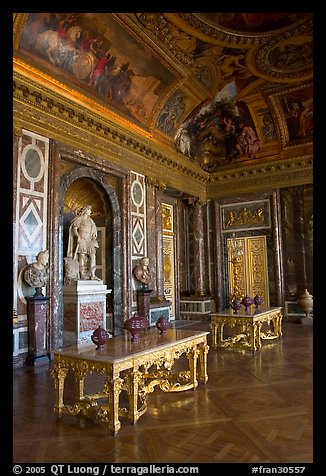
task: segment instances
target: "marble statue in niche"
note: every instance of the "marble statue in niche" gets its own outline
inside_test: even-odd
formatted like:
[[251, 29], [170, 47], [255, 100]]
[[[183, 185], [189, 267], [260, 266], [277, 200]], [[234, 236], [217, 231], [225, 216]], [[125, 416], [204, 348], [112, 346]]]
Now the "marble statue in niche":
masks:
[[97, 228], [95, 223], [91, 217], [92, 209], [91, 205], [87, 205], [82, 207], [77, 211], [77, 215], [71, 222], [69, 230], [67, 256], [65, 259], [65, 282], [69, 283], [70, 282], [78, 279], [85, 280], [101, 280], [95, 275], [96, 267], [96, 248], [99, 247], [97, 239]]

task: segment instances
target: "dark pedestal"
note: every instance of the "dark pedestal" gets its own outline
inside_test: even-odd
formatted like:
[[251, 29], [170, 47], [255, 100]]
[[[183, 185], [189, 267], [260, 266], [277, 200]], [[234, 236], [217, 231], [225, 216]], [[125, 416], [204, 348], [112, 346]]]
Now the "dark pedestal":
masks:
[[137, 296], [137, 312], [138, 316], [146, 317], [149, 321], [150, 297], [150, 293], [151, 294], [153, 290], [145, 287], [141, 287], [143, 288], [136, 290]]
[[46, 329], [48, 303], [51, 297], [45, 296], [39, 296], [35, 295], [32, 297], [27, 297], [27, 308], [28, 330], [28, 355], [25, 362], [26, 364], [35, 366], [46, 363], [49, 363], [49, 358], [47, 354], [46, 345], [47, 334]]

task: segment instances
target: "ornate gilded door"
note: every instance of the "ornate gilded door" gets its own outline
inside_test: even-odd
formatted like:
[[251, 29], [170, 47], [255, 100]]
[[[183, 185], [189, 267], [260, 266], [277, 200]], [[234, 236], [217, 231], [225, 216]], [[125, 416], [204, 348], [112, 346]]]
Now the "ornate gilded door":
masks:
[[228, 251], [229, 287], [230, 296], [236, 295], [239, 299], [247, 294], [252, 298], [257, 294], [262, 297], [265, 306], [269, 306], [268, 264], [267, 263], [267, 251], [266, 236], [256, 236], [253, 237], [230, 238], [227, 242]]

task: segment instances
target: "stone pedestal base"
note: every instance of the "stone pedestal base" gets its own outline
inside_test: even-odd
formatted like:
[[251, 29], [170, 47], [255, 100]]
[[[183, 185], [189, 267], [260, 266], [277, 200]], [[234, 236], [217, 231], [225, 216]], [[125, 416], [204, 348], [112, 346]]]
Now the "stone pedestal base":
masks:
[[49, 358], [47, 355], [47, 333], [46, 324], [47, 320], [48, 304], [50, 297], [41, 295], [41, 296], [26, 297], [27, 303], [28, 335], [28, 355], [25, 362], [26, 364], [35, 366], [46, 363], [49, 363]]
[[145, 288], [141, 288], [136, 291], [137, 295], [137, 313], [138, 315], [146, 318], [149, 320], [150, 299], [150, 294], [152, 293], [152, 289]]
[[85, 343], [91, 342], [91, 334], [100, 326], [106, 329], [106, 294], [112, 292], [102, 281], [90, 280], [79, 280], [63, 286], [63, 345], [79, 345]]

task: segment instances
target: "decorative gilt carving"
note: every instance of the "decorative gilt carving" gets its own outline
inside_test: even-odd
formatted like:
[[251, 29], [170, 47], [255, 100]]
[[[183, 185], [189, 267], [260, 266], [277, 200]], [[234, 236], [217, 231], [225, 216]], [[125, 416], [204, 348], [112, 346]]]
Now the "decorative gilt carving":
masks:
[[[114, 436], [121, 427], [119, 416], [128, 418], [132, 423], [136, 423], [139, 418], [147, 410], [147, 394], [153, 391], [157, 384], [164, 392], [177, 392], [196, 388], [199, 381], [204, 384], [208, 381], [207, 368], [207, 353], [209, 348], [207, 344], [207, 332], [196, 332], [191, 335], [186, 333], [177, 339], [175, 337], [157, 345], [157, 333], [155, 329], [147, 336], [150, 342], [142, 346], [141, 342], [136, 352], [131, 349], [131, 354], [125, 351], [126, 343], [123, 338], [112, 339], [111, 348], [106, 355], [102, 353], [98, 358], [92, 350], [86, 349], [83, 355], [73, 349], [56, 351], [54, 365], [51, 372], [56, 392], [55, 412], [59, 415], [64, 414], [76, 415], [80, 413], [100, 422], [108, 424], [109, 429]], [[64, 404], [64, 384], [69, 368], [74, 373], [78, 386], [78, 394], [74, 404]], [[84, 395], [84, 379], [92, 373], [107, 375], [101, 392]], [[189, 369], [178, 370], [174, 368], [174, 363], [184, 353], [188, 359]], [[129, 401], [129, 409], [120, 406], [120, 395], [121, 391], [126, 391]], [[200, 371], [197, 377], [197, 362], [199, 356], [200, 362]], [[102, 404], [99, 400], [106, 398], [107, 402]]]
[[[114, 129], [105, 119], [97, 115], [86, 110], [80, 113], [72, 102], [67, 101], [67, 105], [62, 101], [49, 100], [52, 95], [48, 91], [40, 97], [41, 92], [37, 91], [38, 102], [35, 101], [35, 91], [19, 81], [18, 77], [14, 81], [14, 98], [18, 100], [14, 105], [16, 123], [20, 115], [25, 128], [27, 127], [26, 118], [41, 129], [44, 134], [44, 128], [49, 136], [56, 137], [60, 140], [64, 136], [66, 140], [70, 140], [76, 148], [80, 149], [82, 144], [86, 151], [91, 147], [91, 151], [98, 149], [107, 156], [108, 150], [107, 142], [110, 141], [113, 145], [118, 146], [138, 154], [164, 166], [168, 166], [180, 172], [180, 183], [185, 181], [181, 177], [185, 174], [200, 182], [205, 182], [205, 174], [201, 173], [196, 165], [190, 163], [184, 158], [176, 160], [170, 152], [166, 155], [152, 148], [149, 142], [145, 143], [123, 130]], [[22, 108], [21, 103], [24, 97], [23, 104], [31, 105], [32, 109]]]
[[222, 173], [213, 174], [209, 177], [207, 187], [207, 199], [215, 199], [219, 197], [224, 197], [237, 194], [245, 189], [250, 192], [269, 190], [279, 186], [286, 187], [312, 183], [313, 179], [312, 155], [306, 155], [301, 157], [292, 157], [287, 159], [274, 161], [267, 163], [234, 170]]
[[160, 191], [164, 191], [167, 187], [167, 185], [163, 182], [151, 178], [147, 176], [145, 178], [145, 183], [150, 187], [156, 188], [156, 189]]

